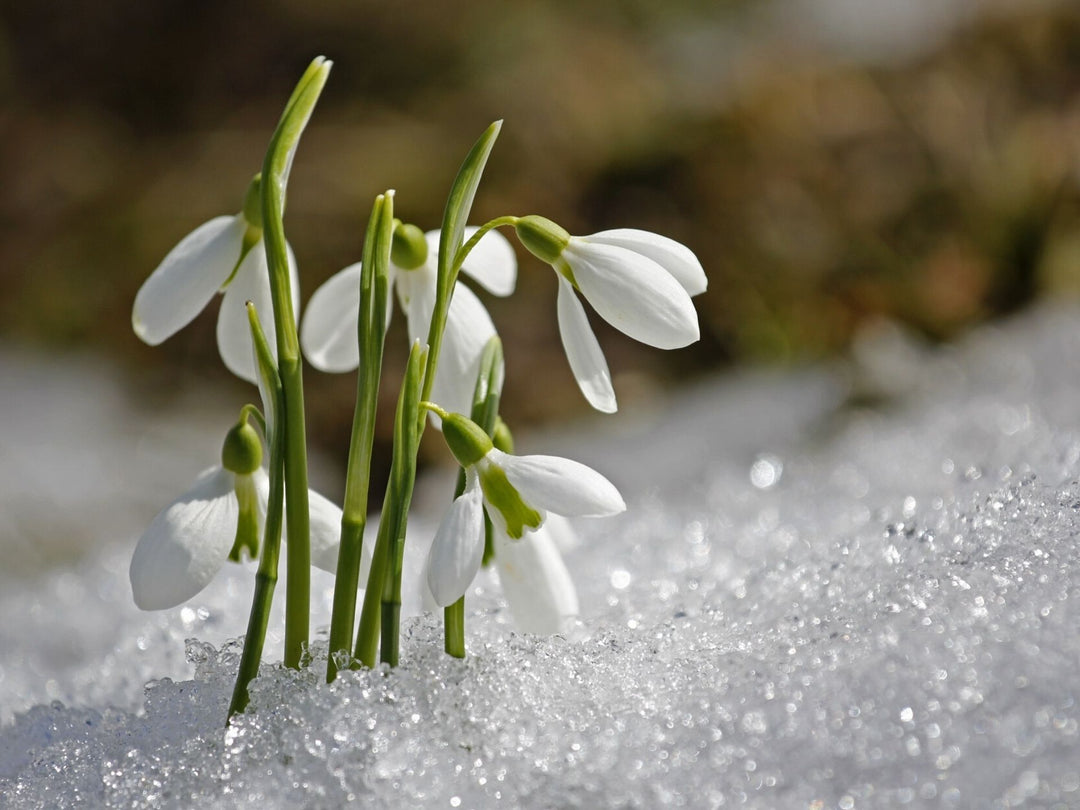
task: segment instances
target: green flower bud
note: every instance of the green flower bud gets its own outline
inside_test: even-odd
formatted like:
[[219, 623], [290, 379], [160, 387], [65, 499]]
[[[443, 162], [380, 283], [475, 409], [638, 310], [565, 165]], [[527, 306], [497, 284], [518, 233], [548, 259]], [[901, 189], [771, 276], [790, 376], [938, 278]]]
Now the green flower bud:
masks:
[[416, 269], [424, 264], [428, 257], [428, 246], [424, 233], [415, 225], [397, 222], [393, 234], [391, 248], [391, 261], [396, 267], [406, 270]]
[[447, 445], [462, 467], [470, 467], [480, 461], [493, 447], [492, 441], [481, 427], [463, 415], [456, 413], [449, 413], [442, 417], [442, 432]]
[[515, 227], [518, 238], [525, 247], [537, 257], [546, 263], [554, 265], [561, 256], [570, 239], [570, 234], [560, 226], [547, 218], [537, 215], [529, 215], [517, 219]]
[[486, 503], [500, 512], [506, 524], [507, 534], [514, 539], [521, 539], [526, 527], [537, 529], [542, 523], [541, 515], [526, 504], [518, 492], [509, 481], [504, 471], [494, 464], [485, 464], [479, 472], [480, 482]]
[[261, 231], [262, 225], [261, 182], [261, 173], [256, 173], [249, 185], [245, 195], [242, 210], [243, 217], [251, 228]]
[[256, 430], [244, 420], [229, 430], [222, 447], [222, 466], [227, 470], [239, 476], [249, 476], [258, 469], [262, 460], [262, 444]]

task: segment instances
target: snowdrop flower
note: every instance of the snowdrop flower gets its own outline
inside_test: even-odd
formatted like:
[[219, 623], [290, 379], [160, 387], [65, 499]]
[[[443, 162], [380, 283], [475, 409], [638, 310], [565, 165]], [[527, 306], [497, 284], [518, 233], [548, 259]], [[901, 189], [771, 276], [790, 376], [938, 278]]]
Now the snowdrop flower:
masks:
[[[170, 608], [185, 602], [205, 588], [228, 559], [239, 561], [244, 550], [251, 557], [257, 556], [269, 495], [269, 479], [261, 465], [262, 451], [260, 440], [254, 429], [245, 421], [231, 429], [223, 445], [222, 463], [203, 471], [190, 489], [162, 510], [154, 519], [137, 544], [130, 565], [129, 574], [136, 605], [145, 611]], [[316, 492], [309, 492], [311, 525], [311, 563], [331, 573], [336, 571], [341, 510]]]
[[700, 338], [698, 319], [691, 298], [705, 291], [708, 283], [700, 262], [689, 249], [674, 240], [646, 231], [631, 229], [609, 230], [582, 237], [572, 236], [551, 220], [533, 215], [515, 219], [515, 229], [524, 246], [540, 259], [552, 265], [559, 277], [558, 318], [563, 346], [575, 378], [589, 403], [601, 412], [615, 412], [617, 405], [608, 366], [581, 304], [573, 290], [579, 291], [603, 319], [635, 340], [657, 348], [672, 349], [686, 346]]
[[[300, 339], [305, 356], [319, 370], [343, 373], [356, 368], [360, 362], [357, 335], [357, 322], [359, 317], [361, 264], [356, 263], [335, 274], [316, 291], [309, 302], [302, 322]], [[457, 284], [450, 303], [437, 372], [431, 396], [450, 410], [469, 410], [483, 347], [496, 332], [490, 316], [476, 295], [462, 284]], [[396, 288], [399, 303], [406, 316], [410, 341], [426, 341], [435, 303], [439, 231], [421, 232], [415, 225], [399, 224], [395, 229], [391, 251], [390, 288]], [[508, 239], [493, 230], [483, 236], [460, 268], [494, 295], [508, 296], [516, 284], [516, 257]], [[466, 228], [466, 240], [478, 229]], [[388, 320], [392, 308], [387, 306]]]
[[[442, 607], [452, 604], [464, 594], [480, 567], [484, 549], [484, 511], [491, 518], [495, 531], [512, 543], [521, 541], [525, 534], [541, 527], [548, 511], [567, 516], [606, 516], [625, 511], [625, 503], [615, 487], [599, 473], [584, 465], [564, 458], [537, 455], [515, 456], [496, 449], [487, 434], [475, 423], [458, 413], [447, 413], [439, 409], [445, 439], [455, 457], [465, 470], [466, 484], [464, 491], [450, 506], [434, 538], [427, 560], [427, 582], [437, 604]], [[541, 560], [546, 549], [535, 545], [518, 552], [518, 560]], [[525, 596], [527, 587], [519, 592]]]
[[[218, 292], [224, 293], [217, 324], [217, 342], [223, 362], [232, 373], [250, 382], [256, 381], [251, 338], [245, 304], [249, 300], [256, 304], [265, 334], [274, 335], [273, 309], [267, 260], [262, 235], [259, 193], [260, 178], [257, 174], [248, 189], [242, 212], [232, 216], [219, 216], [205, 223], [183, 238], [166, 256], [141, 287], [136, 296], [132, 314], [132, 325], [137, 336], [149, 345], [158, 345], [192, 321]], [[289, 247], [288, 255], [293, 301], [299, 300], [299, 285], [294, 256]], [[272, 351], [276, 351], [275, 342], [271, 340]]]

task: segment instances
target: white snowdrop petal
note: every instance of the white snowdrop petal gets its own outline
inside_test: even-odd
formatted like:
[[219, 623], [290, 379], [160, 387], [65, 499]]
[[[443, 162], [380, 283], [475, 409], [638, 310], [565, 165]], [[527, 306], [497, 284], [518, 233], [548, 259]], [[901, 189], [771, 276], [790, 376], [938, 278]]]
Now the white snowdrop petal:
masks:
[[304, 355], [315, 368], [328, 372], [346, 372], [359, 367], [358, 325], [360, 309], [360, 293], [361, 263], [356, 263], [345, 268], [332, 276], [317, 289], [308, 303], [301, 323], [300, 340]]
[[[335, 575], [340, 538], [342, 512], [339, 507], [316, 491], [309, 489], [309, 515], [310, 559], [312, 565]], [[264, 519], [269, 497], [269, 479], [265, 469], [261, 468], [254, 473], [263, 519]], [[282, 540], [288, 542], [286, 527], [283, 521], [282, 530]], [[260, 533], [260, 543], [265, 538]]]
[[[461, 268], [466, 273], [492, 294], [505, 297], [513, 292], [516, 284], [517, 266], [516, 256], [512, 244], [503, 234], [496, 230], [491, 230], [485, 234], [467, 256]], [[469, 225], [464, 232], [464, 240], [468, 241], [480, 228]]]
[[219, 312], [216, 333], [219, 353], [225, 365], [234, 375], [256, 384], [254, 352], [246, 306], [247, 301], [253, 302], [272, 354], [276, 357], [276, 344], [272, 303], [264, 247], [260, 244], [253, 247], [245, 257], [233, 279], [225, 291]]
[[638, 341], [662, 349], [680, 348], [698, 340], [700, 335], [697, 314], [689, 295], [674, 277], [651, 259], [624, 248], [572, 238], [562, 256], [572, 269], [578, 288], [596, 311], [613, 326]]
[[310, 542], [311, 565], [336, 575], [342, 517], [342, 510], [328, 499], [313, 490], [309, 490]]
[[698, 258], [689, 248], [673, 239], [652, 232], [636, 229], [613, 229], [596, 233], [583, 238], [588, 241], [622, 247], [641, 254], [651, 259], [673, 275], [690, 296], [695, 296], [706, 291], [708, 282], [705, 272]]
[[464, 493], [452, 503], [436, 533], [427, 559], [427, 579], [430, 590], [438, 607], [446, 607], [458, 600], [469, 587], [480, 568], [484, 547], [484, 523], [481, 491], [475, 473], [471, 473], [469, 482]]
[[132, 556], [129, 574], [136, 605], [145, 610], [158, 610], [176, 606], [196, 595], [207, 585], [226, 561], [235, 539], [239, 510], [235, 495], [233, 474], [218, 466], [204, 471], [198, 478], [192, 488], [160, 512], [140, 539]]
[[229, 277], [240, 255], [246, 225], [240, 216], [221, 216], [206, 222], [189, 234], [171, 250], [144, 283], [136, 295], [132, 315], [132, 327], [139, 338], [151, 345], [157, 345], [172, 335], [196, 317]]
[[456, 284], [449, 308], [437, 370], [430, 397], [448, 411], [467, 414], [471, 412], [472, 400], [484, 348], [490, 338], [497, 333], [487, 311], [474, 293], [462, 284]]
[[542, 527], [545, 534], [552, 539], [556, 547], [561, 553], [565, 553], [577, 547], [580, 543], [580, 538], [571, 521], [560, 514], [549, 513], [546, 518]]
[[[225, 291], [218, 317], [217, 338], [219, 352], [225, 365], [234, 375], [256, 384], [256, 371], [254, 365], [254, 352], [246, 306], [247, 300], [254, 303], [272, 355], [277, 358], [277, 344], [268, 268], [264, 246], [261, 242], [253, 247], [239, 267], [235, 276]], [[291, 248], [288, 252], [291, 286], [296, 297], [297, 271]], [[297, 312], [297, 301], [295, 296], [293, 302], [294, 318]]]
[[602, 475], [588, 466], [566, 458], [542, 455], [513, 456], [493, 448], [485, 457], [491, 463], [502, 467], [508, 479], [529, 506], [568, 516], [603, 516], [616, 514], [625, 510], [625, 503], [615, 486]]
[[514, 540], [497, 531], [494, 536], [495, 561], [501, 587], [508, 603], [516, 626], [524, 632], [548, 635], [564, 631], [569, 623], [579, 612], [579, 603], [575, 586], [556, 545], [546, 531], [546, 524], [536, 531], [527, 533], [520, 539]]
[[395, 274], [395, 285], [399, 303], [407, 318], [407, 329], [411, 343], [418, 339], [426, 343], [436, 297], [436, 271], [430, 261], [418, 268], [406, 271], [398, 270]]
[[592, 407], [604, 413], [614, 413], [618, 408], [607, 363], [599, 344], [590, 326], [584, 309], [567, 280], [560, 275], [557, 311], [561, 340], [572, 371], [581, 391]]

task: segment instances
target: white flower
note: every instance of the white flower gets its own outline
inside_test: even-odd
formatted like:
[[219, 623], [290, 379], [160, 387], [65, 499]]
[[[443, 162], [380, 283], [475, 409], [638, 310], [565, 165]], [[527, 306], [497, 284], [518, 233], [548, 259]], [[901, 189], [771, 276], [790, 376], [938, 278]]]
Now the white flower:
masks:
[[520, 217], [515, 229], [527, 249], [553, 266], [559, 275], [558, 316], [561, 338], [572, 371], [587, 401], [600, 412], [615, 412], [617, 404], [607, 363], [574, 289], [578, 289], [603, 319], [635, 340], [662, 349], [681, 348], [700, 339], [698, 319], [691, 298], [707, 290], [707, 280], [700, 262], [687, 247], [669, 238], [637, 229], [609, 230], [582, 237], [572, 236], [559, 226], [541, 216]]
[[[361, 265], [357, 263], [343, 269], [326, 281], [309, 300], [301, 328], [301, 344], [306, 358], [318, 369], [331, 372], [344, 372], [357, 368], [360, 361], [357, 334], [357, 323], [359, 318]], [[469, 411], [483, 348], [496, 333], [491, 318], [477, 296], [463, 284], [457, 284], [450, 303], [436, 377], [430, 397], [449, 410]], [[427, 257], [416, 269], [404, 269], [390, 262], [390, 288], [396, 287], [399, 302], [406, 315], [409, 339], [426, 342], [435, 302], [439, 231], [425, 233]], [[496, 231], [488, 231], [468, 255], [461, 269], [494, 295], [507, 296], [513, 291], [516, 281], [516, 257], [508, 240]], [[464, 230], [466, 240], [476, 231], [476, 227]]]
[[[480, 568], [484, 546], [484, 510], [488, 514], [497, 533], [505, 536], [510, 543], [519, 542], [526, 533], [541, 528], [547, 512], [568, 516], [606, 516], [625, 511], [625, 503], [616, 488], [603, 476], [585, 465], [563, 458], [539, 455], [513, 456], [489, 446], [487, 450], [471, 463], [465, 458], [466, 485], [462, 494], [451, 505], [433, 540], [427, 562], [427, 581], [437, 604], [443, 607], [450, 605], [463, 595]], [[459, 447], [453, 443], [457, 413], [442, 417], [444, 434], [460, 463]], [[535, 547], [518, 552], [523, 560], [530, 555], [539, 560], [545, 549]]]
[[[272, 351], [276, 351], [274, 320], [266, 253], [260, 232], [241, 213], [233, 216], [219, 216], [205, 223], [186, 236], [168, 253], [137, 293], [132, 314], [132, 326], [138, 337], [150, 345], [158, 345], [193, 320], [219, 291], [224, 293], [217, 324], [217, 341], [222, 360], [231, 372], [252, 383], [256, 380], [251, 337], [245, 303], [250, 300], [256, 305], [264, 331], [268, 336]], [[294, 257], [289, 247], [288, 256], [294, 311], [299, 298], [299, 286]]]
[[525, 632], [546, 635], [563, 632], [569, 622], [579, 614], [579, 603], [574, 583], [560, 553], [561, 539], [573, 531], [568, 521], [558, 514], [549, 514], [541, 527], [514, 540], [497, 531], [493, 535], [495, 564], [500, 584], [517, 627]]
[[[202, 472], [190, 489], [162, 510], [154, 519], [137, 544], [130, 565], [129, 574], [136, 605], [143, 610], [166, 609], [183, 603], [205, 588], [228, 559], [236, 538], [241, 512], [239, 493], [251, 493], [256, 519], [257, 539], [261, 542], [269, 492], [268, 476], [261, 466], [249, 475], [239, 475], [217, 465]], [[317, 492], [309, 491], [312, 564], [331, 573], [335, 573], [341, 518], [341, 510]]]

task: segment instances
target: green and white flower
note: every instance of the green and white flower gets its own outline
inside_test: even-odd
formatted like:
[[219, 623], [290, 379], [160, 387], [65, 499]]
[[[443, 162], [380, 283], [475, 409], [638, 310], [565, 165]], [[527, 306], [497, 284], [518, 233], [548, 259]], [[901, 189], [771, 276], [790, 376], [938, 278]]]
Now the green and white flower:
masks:
[[[250, 382], [257, 380], [245, 303], [250, 300], [257, 306], [264, 333], [274, 335], [274, 320], [266, 253], [262, 238], [258, 193], [259, 181], [257, 176], [249, 188], [243, 210], [234, 216], [219, 216], [205, 223], [183, 238], [166, 256], [144, 283], [136, 295], [132, 315], [132, 325], [137, 336], [149, 345], [158, 345], [192, 321], [219, 291], [224, 294], [217, 321], [217, 342], [223, 362], [232, 373]], [[299, 298], [299, 284], [295, 260], [290, 247], [288, 255], [294, 311]], [[275, 342], [271, 340], [271, 350], [276, 352]]]
[[698, 317], [690, 297], [706, 291], [707, 279], [698, 258], [687, 247], [667, 237], [637, 229], [613, 229], [582, 237], [572, 236], [553, 221], [534, 215], [515, 219], [516, 232], [528, 250], [555, 269], [559, 279], [558, 316], [561, 338], [570, 366], [583, 394], [593, 407], [604, 412], [615, 412], [617, 404], [606, 360], [574, 290], [579, 291], [605, 321], [637, 341], [662, 349], [681, 348], [700, 339]]
[[[541, 527], [548, 512], [566, 516], [609, 516], [625, 511], [625, 503], [615, 486], [599, 473], [583, 464], [564, 458], [539, 455], [516, 456], [497, 450], [481, 428], [461, 414], [441, 412], [443, 433], [449, 447], [465, 470], [466, 484], [464, 491], [450, 506], [434, 538], [427, 560], [427, 582], [437, 604], [443, 608], [457, 601], [465, 592], [480, 568], [484, 547], [484, 517], [485, 510], [497, 532], [513, 543]], [[533, 547], [532, 556], [537, 559], [546, 551]], [[520, 552], [527, 558], [529, 550]]]
[[[305, 356], [318, 369], [330, 372], [345, 372], [357, 368], [360, 361], [357, 337], [357, 322], [360, 310], [360, 286], [361, 264], [357, 263], [343, 269], [326, 281], [315, 293], [309, 302], [302, 322], [300, 339]], [[432, 398], [453, 410], [468, 410], [483, 348], [496, 331], [489, 314], [475, 294], [463, 284], [456, 284], [449, 308], [438, 368], [432, 390]], [[423, 234], [414, 226], [406, 225], [395, 230], [390, 269], [390, 289], [396, 288], [398, 301], [406, 316], [410, 343], [417, 339], [426, 342], [435, 303], [439, 230]], [[514, 251], [508, 240], [497, 232], [489, 232], [480, 239], [460, 269], [494, 295], [508, 296], [515, 287], [517, 265]], [[466, 228], [466, 239], [478, 229]], [[388, 320], [392, 308], [386, 308]]]
[[[223, 448], [222, 464], [203, 470], [191, 488], [163, 509], [153, 520], [138, 542], [131, 561], [129, 574], [136, 606], [144, 610], [156, 610], [174, 607], [195, 596], [207, 586], [228, 559], [239, 561], [243, 552], [255, 558], [263, 530], [269, 494], [269, 479], [261, 464], [261, 444], [253, 428], [244, 423], [231, 430]], [[311, 564], [331, 573], [335, 572], [342, 510], [318, 493], [310, 491], [311, 541]]]

